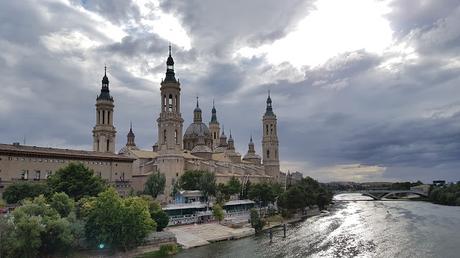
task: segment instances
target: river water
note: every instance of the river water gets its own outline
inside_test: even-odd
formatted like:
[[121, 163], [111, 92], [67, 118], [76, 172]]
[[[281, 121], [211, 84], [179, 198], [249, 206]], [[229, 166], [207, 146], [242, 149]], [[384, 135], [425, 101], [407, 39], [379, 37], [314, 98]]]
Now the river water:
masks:
[[460, 257], [460, 207], [453, 207], [437, 205], [425, 202], [409, 201], [342, 201], [346, 200], [359, 200], [368, 198], [354, 194], [347, 194], [334, 197], [338, 200], [329, 214], [310, 218], [303, 222], [288, 226], [287, 238], [283, 239], [283, 233], [281, 229], [275, 229], [272, 243], [271, 244], [267, 233], [252, 237], [233, 241], [226, 241], [184, 251], [174, 257], [200, 258], [209, 257], [262, 257], [266, 258], [273, 257], [443, 257]]

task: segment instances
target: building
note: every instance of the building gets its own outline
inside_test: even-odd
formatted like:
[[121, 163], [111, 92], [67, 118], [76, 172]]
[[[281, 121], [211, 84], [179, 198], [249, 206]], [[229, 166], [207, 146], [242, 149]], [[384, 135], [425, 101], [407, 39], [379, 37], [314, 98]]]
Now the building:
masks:
[[203, 113], [197, 96], [196, 105], [193, 111], [193, 122], [188, 126], [182, 136], [183, 122], [181, 111], [181, 83], [175, 78], [174, 61], [169, 47], [169, 53], [166, 63], [166, 75], [160, 86], [161, 106], [160, 114], [157, 120], [158, 126], [158, 142], [154, 144], [152, 151], [135, 149], [134, 136], [131, 129], [128, 135], [127, 144], [118, 153], [135, 159], [133, 171], [133, 187], [141, 190], [150, 174], [159, 172], [164, 174], [166, 178], [165, 194], [159, 197], [163, 202], [172, 203], [174, 199], [170, 196], [176, 182], [185, 171], [190, 170], [208, 171], [214, 173], [218, 183], [224, 183], [234, 176], [243, 182], [250, 181], [254, 183], [263, 181], [278, 180], [280, 171], [278, 150], [279, 146], [277, 134], [277, 118], [273, 111], [271, 98], [269, 93], [267, 100], [265, 113], [262, 120], [263, 134], [262, 144], [263, 158], [256, 154], [253, 140], [250, 136], [247, 153], [244, 157], [235, 149], [234, 138], [230, 130], [228, 141], [223, 128], [221, 130], [217, 115], [217, 110], [213, 100], [211, 112], [211, 119], [207, 125], [203, 120]]
[[116, 188], [121, 195], [127, 195], [131, 189], [130, 183], [132, 179], [132, 166], [134, 159], [108, 152], [100, 152], [51, 148], [20, 145], [18, 142], [13, 144], [0, 144], [0, 194], [9, 185], [14, 182], [22, 181], [33, 182], [42, 182], [59, 169], [64, 167], [73, 162], [78, 162], [82, 163], [87, 167], [95, 171], [96, 174]]
[[157, 123], [157, 141], [151, 150], [143, 150], [137, 147], [132, 123], [127, 136], [126, 145], [115, 155], [116, 129], [114, 125], [115, 103], [110, 93], [108, 75], [105, 67], [100, 94], [96, 97], [95, 112], [96, 122], [92, 131], [93, 151], [75, 150], [4, 144], [0, 144], [0, 188], [16, 180], [42, 180], [70, 162], [82, 162], [119, 190], [120, 194], [126, 194], [127, 189], [142, 191], [148, 176], [154, 173], [163, 173], [166, 178], [165, 193], [159, 197], [164, 202], [173, 202], [171, 194], [176, 183], [182, 174], [189, 169], [214, 172], [217, 183], [224, 183], [234, 176], [244, 183], [249, 181], [253, 183], [278, 180], [280, 173], [277, 128], [277, 118], [273, 110], [270, 92], [268, 95], [265, 112], [262, 119], [262, 128], [263, 132], [262, 147], [263, 153], [262, 157], [256, 154], [252, 135], [249, 141], [247, 153], [243, 156], [235, 149], [234, 138], [230, 130], [228, 141], [223, 126], [221, 131], [214, 100], [211, 112], [211, 119], [207, 125], [203, 120], [202, 112], [197, 96], [193, 121], [183, 133], [183, 120], [181, 110], [181, 82], [175, 77], [174, 62], [170, 45], [166, 65], [166, 74], [160, 84], [161, 108]]

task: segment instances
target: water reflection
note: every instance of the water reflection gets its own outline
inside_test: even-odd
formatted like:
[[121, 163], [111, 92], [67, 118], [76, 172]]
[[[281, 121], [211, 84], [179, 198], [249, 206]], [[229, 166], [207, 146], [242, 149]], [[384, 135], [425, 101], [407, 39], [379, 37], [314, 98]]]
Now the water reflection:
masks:
[[270, 245], [268, 236], [264, 234], [257, 236], [235, 241], [222, 242], [182, 252], [177, 257], [316, 257], [456, 257], [460, 250], [458, 235], [460, 228], [460, 207], [447, 207], [424, 202], [396, 201], [362, 201], [362, 197], [367, 198], [358, 194], [337, 196], [340, 200], [349, 200], [353, 197], [355, 201], [338, 201], [334, 208], [329, 215], [318, 216], [298, 224], [289, 226], [287, 238], [283, 239], [283, 233], [281, 229], [274, 231], [274, 242]]

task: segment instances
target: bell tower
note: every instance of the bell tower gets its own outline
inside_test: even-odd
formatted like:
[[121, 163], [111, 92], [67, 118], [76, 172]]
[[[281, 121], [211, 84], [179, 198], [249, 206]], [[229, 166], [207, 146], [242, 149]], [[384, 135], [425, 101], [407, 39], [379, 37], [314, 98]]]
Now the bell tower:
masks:
[[171, 46], [169, 46], [169, 55], [166, 64], [167, 66], [165, 79], [161, 83], [160, 91], [161, 101], [161, 108], [159, 118], [157, 119], [158, 127], [158, 156], [156, 161], [158, 172], [164, 174], [166, 179], [164, 195], [158, 197], [167, 203], [171, 200], [171, 193], [175, 184], [183, 173], [185, 164], [183, 153], [183, 135], [182, 133], [184, 120], [182, 119], [180, 109], [180, 81], [175, 79], [174, 65], [174, 61], [171, 54]]
[[278, 150], [279, 148], [279, 144], [277, 134], [277, 120], [276, 116], [273, 112], [272, 105], [272, 101], [270, 96], [270, 92], [268, 92], [266, 111], [264, 115], [262, 120], [263, 124], [263, 138], [262, 143], [263, 159], [263, 163], [265, 170], [266, 175], [272, 176], [275, 181], [278, 181], [280, 172], [279, 158], [279, 154]]
[[211, 121], [209, 123], [209, 129], [211, 134], [212, 140], [212, 147], [213, 149], [219, 146], [220, 134], [220, 125], [217, 119], [216, 109], [214, 104], [214, 100], [213, 99], [213, 104]]
[[115, 147], [116, 131], [113, 125], [113, 118], [114, 102], [113, 98], [110, 94], [109, 87], [109, 80], [106, 74], [106, 66], [104, 74], [102, 81], [102, 86], [101, 91], [96, 100], [96, 124], [93, 129], [93, 150], [99, 152], [106, 152], [115, 153]]
[[161, 90], [161, 110], [159, 118], [157, 119], [158, 125], [158, 141], [159, 151], [163, 153], [174, 153], [179, 152], [182, 148], [182, 137], [183, 121], [180, 110], [180, 82], [175, 78], [174, 65], [174, 61], [171, 55], [171, 46], [169, 46], [169, 55], [166, 62], [167, 66], [165, 79], [161, 83], [160, 92]]

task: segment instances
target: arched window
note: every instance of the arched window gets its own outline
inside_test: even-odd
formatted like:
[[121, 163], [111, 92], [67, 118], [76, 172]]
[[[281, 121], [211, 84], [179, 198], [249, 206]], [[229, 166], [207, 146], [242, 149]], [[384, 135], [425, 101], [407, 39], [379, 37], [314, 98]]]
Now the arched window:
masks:
[[103, 109], [102, 114], [102, 124], [105, 124], [105, 112]]
[[178, 104], [177, 95], [175, 95], [175, 103], [174, 101], [175, 105], [174, 110], [176, 112], [178, 112]]
[[167, 140], [167, 137], [166, 130], [164, 130], [163, 135], [163, 143], [165, 144]]
[[108, 110], [107, 120], [108, 120], [107, 124], [110, 124], [110, 116], [111, 112], [109, 111]]
[[175, 143], [178, 144], [177, 130], [175, 130], [175, 136], [174, 134], [175, 139]]
[[270, 134], [273, 134], [273, 124], [270, 124]]
[[216, 132], [214, 132], [214, 134], [213, 138], [216, 139], [217, 139]]
[[266, 126], [266, 133], [268, 136], [269, 128], [268, 123]]
[[270, 157], [270, 153], [268, 149], [267, 151], [267, 159], [271, 158]]
[[164, 95], [163, 98], [163, 111], [166, 111], [166, 107], [167, 103], [166, 100], [167, 102], [166, 95]]
[[106, 148], [107, 152], [108, 152], [110, 148], [109, 149], [110, 145], [110, 141], [111, 140], [107, 139], [107, 150]]
[[168, 106], [169, 112], [172, 112], [173, 110], [173, 98], [171, 94], [169, 96]]
[[97, 143], [97, 150], [95, 151], [100, 151], [100, 142], [98, 138]]

